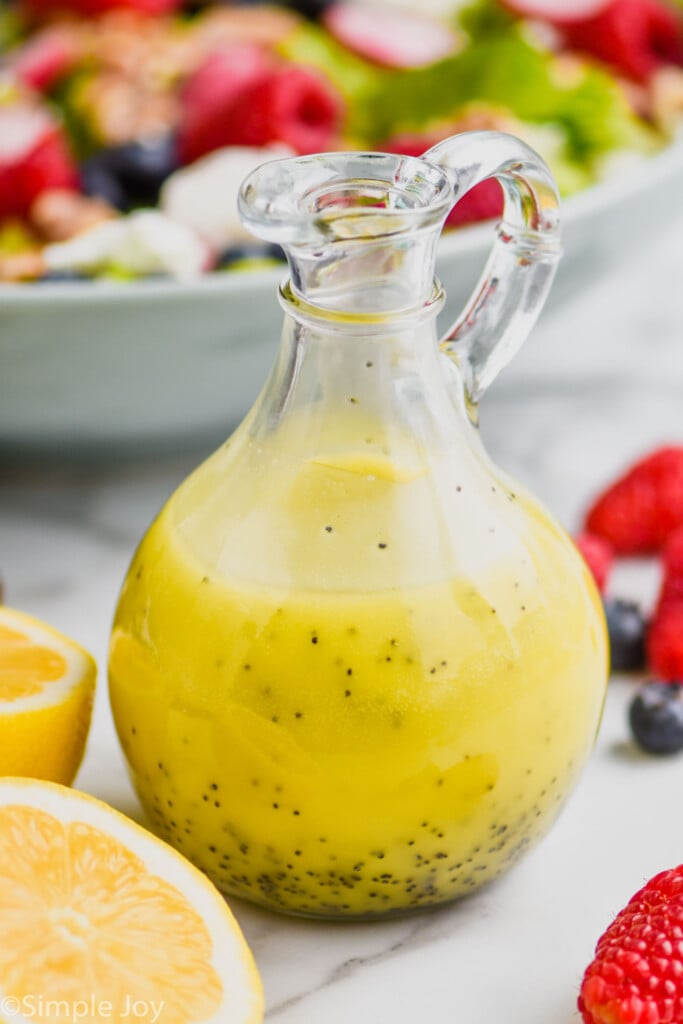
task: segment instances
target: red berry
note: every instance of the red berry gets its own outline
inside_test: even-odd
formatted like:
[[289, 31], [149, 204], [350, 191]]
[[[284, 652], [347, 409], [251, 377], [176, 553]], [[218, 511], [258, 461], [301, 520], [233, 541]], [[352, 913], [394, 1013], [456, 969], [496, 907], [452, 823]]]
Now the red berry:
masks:
[[662, 583], [659, 601], [659, 606], [677, 602], [683, 603], [683, 527], [679, 527], [669, 538], [662, 554]]
[[[482, 182], [461, 198], [448, 215], [446, 223], [449, 227], [461, 226], [491, 219], [498, 219], [503, 215], [504, 199], [502, 188], [496, 180], [490, 179]], [[396, 135], [379, 147], [379, 151], [418, 157], [423, 156], [427, 150], [442, 140], [442, 136], [413, 134]]]
[[671, 682], [683, 680], [683, 600], [677, 600], [670, 596], [668, 600], [660, 602], [649, 627], [647, 639], [647, 651], [649, 666], [660, 679]]
[[624, 74], [639, 81], [646, 81], [662, 66], [668, 64], [683, 64], [683, 19], [660, 0], [613, 0], [607, 7], [593, 17], [564, 26], [564, 40], [569, 47], [586, 52], [614, 66]]
[[584, 532], [575, 538], [575, 542], [594, 578], [599, 590], [604, 592], [613, 562], [613, 551], [610, 544], [602, 538], [592, 534]]
[[493, 219], [498, 219], [503, 215], [504, 197], [502, 188], [496, 179], [487, 179], [474, 187], [459, 200], [452, 210], [447, 219], [446, 223], [452, 227]]
[[312, 70], [292, 66], [281, 68], [268, 77], [257, 82], [243, 93], [236, 104], [234, 127], [234, 142], [252, 146], [263, 146], [273, 142], [280, 142], [290, 145], [298, 154], [308, 154], [329, 149], [340, 130], [344, 109], [343, 101], [330, 85]]
[[23, 0], [22, 6], [29, 15], [38, 18], [50, 16], [56, 13], [74, 13], [84, 17], [96, 17], [108, 11], [115, 9], [125, 9], [132, 10], [145, 15], [161, 15], [174, 12], [181, 6], [183, 0]]
[[189, 163], [214, 150], [230, 145], [262, 147], [274, 142], [286, 143], [299, 153], [309, 153], [328, 149], [339, 131], [344, 111], [343, 101], [330, 84], [313, 70], [282, 64], [278, 66], [264, 50], [256, 46], [242, 45], [214, 52], [190, 79], [183, 94], [178, 144], [179, 155], [183, 163]]
[[456, 37], [446, 25], [438, 21], [412, 13], [357, 4], [335, 3], [323, 15], [324, 26], [335, 39], [348, 49], [368, 60], [386, 67], [407, 69], [426, 66], [446, 57], [453, 52], [456, 46]]
[[662, 555], [663, 567], [665, 578], [677, 578], [683, 580], [683, 525], [672, 533], [668, 539]]
[[0, 107], [0, 220], [9, 217], [25, 218], [33, 202], [42, 192], [51, 189], [76, 189], [78, 181], [76, 170], [60, 128], [44, 110], [20, 106]]
[[585, 529], [609, 541], [617, 554], [627, 555], [648, 554], [658, 551], [677, 527], [683, 525], [683, 447], [669, 447], [660, 449], [637, 463], [598, 499], [587, 514]]
[[189, 163], [208, 153], [232, 143], [233, 128], [231, 114], [238, 97], [244, 89], [270, 72], [270, 64], [265, 52], [258, 47], [249, 45], [237, 45], [228, 49], [219, 50], [211, 54], [188, 81], [182, 96], [182, 106], [178, 142], [178, 150], [182, 163]]
[[612, 0], [574, 0], [570, 3], [565, 0], [502, 0], [504, 6], [514, 13], [522, 17], [552, 22], [556, 25], [563, 25], [570, 22], [595, 16], [609, 4]]
[[683, 970], [681, 966], [679, 949], [683, 936], [683, 865], [657, 875], [636, 893], [599, 940], [594, 960], [586, 970], [577, 1004], [585, 1024], [680, 1024], [683, 1020]]
[[81, 50], [79, 34], [64, 26], [50, 26], [39, 32], [13, 51], [9, 65], [12, 71], [22, 83], [32, 89], [43, 92], [48, 91], [70, 72], [75, 66], [80, 56]]

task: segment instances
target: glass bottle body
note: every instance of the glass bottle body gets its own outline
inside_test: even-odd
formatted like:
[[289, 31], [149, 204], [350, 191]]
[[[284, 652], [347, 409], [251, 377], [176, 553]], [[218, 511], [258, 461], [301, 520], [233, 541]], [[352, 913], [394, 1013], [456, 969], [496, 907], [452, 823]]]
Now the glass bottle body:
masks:
[[281, 911], [312, 916], [359, 917], [404, 913], [457, 898], [500, 874], [550, 826], [590, 752], [599, 722], [606, 679], [606, 640], [599, 599], [576, 548], [542, 508], [491, 466], [470, 420], [461, 375], [439, 350], [435, 328], [436, 300], [403, 317], [389, 313], [351, 323], [344, 313], [316, 317], [290, 293], [280, 358], [259, 401], [235, 435], [181, 486], [151, 528], [136, 554], [122, 592], [112, 639], [110, 670], [112, 708], [136, 788], [156, 827], [227, 892]]

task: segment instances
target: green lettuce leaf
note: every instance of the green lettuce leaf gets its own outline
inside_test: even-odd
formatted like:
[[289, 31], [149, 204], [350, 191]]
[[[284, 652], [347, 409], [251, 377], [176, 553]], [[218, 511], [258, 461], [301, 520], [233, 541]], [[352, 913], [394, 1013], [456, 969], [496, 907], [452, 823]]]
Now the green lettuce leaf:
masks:
[[306, 25], [292, 33], [280, 46], [282, 56], [314, 68], [327, 77], [346, 98], [348, 109], [346, 132], [358, 144], [373, 147], [398, 134], [443, 130], [473, 107], [494, 110], [531, 126], [547, 126], [555, 130], [563, 145], [555, 147], [554, 169], [560, 164], [569, 192], [583, 186], [591, 177], [591, 165], [607, 153], [622, 149], [647, 150], [655, 145], [655, 136], [634, 115], [619, 84], [599, 66], [564, 61], [529, 38], [525, 26], [486, 0], [461, 12], [459, 24], [466, 30], [470, 42], [459, 52], [426, 68], [404, 71], [383, 69], [349, 52], [317, 26]]

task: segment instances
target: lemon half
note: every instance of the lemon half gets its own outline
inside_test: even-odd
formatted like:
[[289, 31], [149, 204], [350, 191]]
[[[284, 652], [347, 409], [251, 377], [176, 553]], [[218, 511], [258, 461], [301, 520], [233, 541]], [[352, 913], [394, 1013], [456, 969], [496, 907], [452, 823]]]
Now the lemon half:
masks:
[[27, 776], [68, 784], [73, 781], [82, 759], [90, 723], [97, 667], [92, 657], [77, 644], [41, 622], [21, 612], [0, 605], [0, 775]]
[[34, 780], [0, 779], [0, 1021], [91, 1021], [136, 1022], [144, 1024], [259, 1024], [263, 1018], [263, 997], [259, 976], [241, 931], [222, 896], [204, 876], [176, 851], [102, 802], [66, 787]]

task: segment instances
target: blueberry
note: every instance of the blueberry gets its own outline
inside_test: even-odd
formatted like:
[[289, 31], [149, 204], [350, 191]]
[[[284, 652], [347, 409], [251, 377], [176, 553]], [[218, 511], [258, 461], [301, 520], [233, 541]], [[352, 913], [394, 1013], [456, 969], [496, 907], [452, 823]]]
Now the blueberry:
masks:
[[683, 750], [683, 686], [679, 683], [649, 682], [641, 688], [631, 703], [629, 711], [629, 720], [633, 737], [641, 748], [650, 753], [663, 755], [676, 753]]
[[611, 654], [611, 663], [613, 671], [632, 671], [644, 669], [646, 663], [645, 640], [646, 621], [640, 608], [636, 603], [619, 599], [604, 601], [604, 607], [608, 629]]
[[321, 18], [324, 14], [338, 0], [283, 0], [284, 6], [288, 7], [307, 18], [314, 20]]
[[165, 181], [179, 166], [174, 138], [170, 134], [115, 147], [102, 151], [101, 155], [107, 159], [113, 173], [123, 188], [132, 206], [153, 206], [157, 204], [161, 187]]
[[215, 269], [227, 269], [236, 264], [246, 261], [285, 261], [284, 251], [280, 246], [273, 244], [247, 242], [231, 246], [223, 250], [217, 257]]
[[77, 270], [63, 269], [57, 270], [55, 269], [44, 273], [41, 277], [37, 279], [35, 283], [69, 283], [90, 280], [89, 276]]
[[119, 146], [101, 149], [81, 165], [81, 181], [83, 190], [86, 194], [99, 196], [119, 210], [126, 211], [139, 206], [156, 206], [160, 189], [164, 182], [178, 167], [178, 161], [175, 142], [171, 135], [135, 142]]
[[108, 167], [102, 153], [98, 153], [84, 162], [80, 168], [80, 180], [83, 193], [88, 196], [97, 197], [104, 200], [116, 209], [125, 212], [129, 209], [126, 193], [117, 178]]

